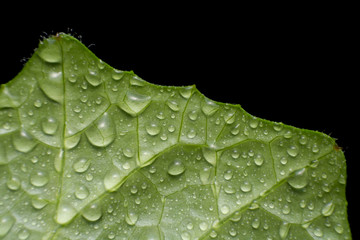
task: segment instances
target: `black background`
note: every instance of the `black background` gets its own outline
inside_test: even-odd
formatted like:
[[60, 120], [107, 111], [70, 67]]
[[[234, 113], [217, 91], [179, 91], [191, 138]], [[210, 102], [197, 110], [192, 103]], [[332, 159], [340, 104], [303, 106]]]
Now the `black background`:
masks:
[[[354, 42], [354, 33], [359, 30], [353, 26], [354, 18], [350, 6], [290, 6], [254, 7], [215, 5], [209, 6], [146, 6], [139, 12], [138, 6], [126, 7], [108, 5], [105, 10], [94, 8], [92, 10], [67, 8], [41, 9], [37, 12], [18, 13], [1, 18], [1, 72], [0, 79], [3, 84], [16, 76], [39, 43], [40, 38], [59, 32], [69, 33], [78, 38], [101, 59], [113, 67], [122, 70], [132, 70], [146, 81], [157, 84], [178, 86], [195, 84], [202, 93], [211, 99], [223, 102], [240, 104], [248, 112], [258, 117], [299, 127], [323, 132], [337, 139], [338, 145], [343, 148], [347, 159], [348, 173], [347, 198], [349, 203], [348, 212], [354, 240], [358, 235], [356, 225], [358, 176], [356, 176], [358, 166], [356, 152], [359, 147], [355, 137], [359, 133], [358, 112], [359, 106], [357, 82], [360, 76], [356, 70], [359, 55]], [[114, 12], [109, 10], [116, 8]]]

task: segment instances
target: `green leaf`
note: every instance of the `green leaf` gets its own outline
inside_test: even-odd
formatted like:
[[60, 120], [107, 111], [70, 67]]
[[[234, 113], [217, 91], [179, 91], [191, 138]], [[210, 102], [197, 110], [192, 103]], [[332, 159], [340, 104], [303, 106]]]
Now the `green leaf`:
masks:
[[9, 239], [247, 239], [351, 239], [347, 216], [347, 203], [345, 198], [346, 166], [344, 155], [333, 139], [322, 133], [297, 128], [257, 118], [247, 113], [238, 105], [223, 104], [206, 98], [194, 86], [182, 87], [169, 87], [150, 84], [131, 72], [115, 70], [97, 58], [75, 38], [65, 34], [59, 34], [42, 41], [35, 53], [15, 79], [0, 88], [0, 239]]

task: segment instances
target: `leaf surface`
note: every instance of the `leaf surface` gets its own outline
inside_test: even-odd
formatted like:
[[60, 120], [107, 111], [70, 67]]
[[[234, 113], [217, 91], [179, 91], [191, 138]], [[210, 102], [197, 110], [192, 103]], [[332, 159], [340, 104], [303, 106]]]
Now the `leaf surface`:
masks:
[[332, 138], [322, 133], [297, 128], [257, 118], [245, 112], [240, 106], [216, 102], [205, 97], [194, 86], [180, 87], [159, 86], [148, 83], [133, 73], [114, 69], [96, 57], [76, 39], [66, 34], [59, 34], [42, 41], [32, 57], [21, 72], [11, 81], [0, 88], [0, 239], [255, 239], [352, 239], [347, 219], [345, 194], [346, 165], [343, 153]]

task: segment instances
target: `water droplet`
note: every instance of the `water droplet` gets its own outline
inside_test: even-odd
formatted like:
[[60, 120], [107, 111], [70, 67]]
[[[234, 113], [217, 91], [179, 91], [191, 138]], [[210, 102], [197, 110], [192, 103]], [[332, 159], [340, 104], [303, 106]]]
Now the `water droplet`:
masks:
[[229, 235], [233, 237], [235, 237], [237, 235], [237, 231], [233, 228], [232, 227], [229, 231]]
[[19, 178], [15, 176], [13, 176], [7, 180], [7, 187], [11, 190], [15, 191], [19, 189], [21, 185], [21, 182]]
[[30, 180], [31, 184], [36, 187], [42, 187], [46, 185], [48, 183], [49, 179], [48, 174], [46, 172], [38, 171], [31, 175]]
[[221, 213], [225, 215], [229, 213], [230, 211], [230, 207], [229, 206], [225, 204], [226, 205], [222, 205], [220, 208]]
[[254, 117], [255, 118], [252, 118], [249, 122], [249, 126], [253, 129], [257, 128], [259, 124], [259, 120], [258, 119]]
[[76, 216], [77, 212], [70, 204], [66, 203], [60, 203], [57, 210], [56, 221], [58, 223], [62, 225], [69, 223], [72, 219]]
[[85, 76], [86, 80], [93, 86], [95, 87], [101, 84], [101, 78], [98, 72], [95, 70], [90, 69], [86, 75]]
[[288, 223], [287, 222], [283, 222], [279, 229], [279, 234], [281, 239], [283, 240], [287, 238], [289, 231], [291, 225]]
[[80, 141], [81, 137], [81, 134], [76, 134], [78, 135], [74, 135], [67, 138], [65, 138], [64, 144], [67, 149], [71, 149], [77, 146]]
[[28, 239], [29, 235], [30, 237], [30, 233], [27, 229], [23, 229], [19, 231], [18, 234], [18, 239], [23, 240]]
[[254, 157], [254, 163], [258, 166], [262, 166], [263, 162], [264, 164], [264, 159], [262, 155], [258, 154]]
[[275, 131], [279, 132], [280, 131], [281, 131], [283, 127], [282, 123], [274, 123], [273, 127]]
[[19, 133], [14, 135], [13, 138], [13, 144], [16, 150], [21, 151], [19, 152], [27, 153], [31, 151], [37, 144], [37, 142], [33, 140], [33, 139], [28, 133], [23, 130], [22, 129]]
[[177, 176], [182, 174], [183, 172], [184, 174], [185, 169], [185, 165], [183, 164], [181, 160], [177, 159], [176, 158], [173, 162], [172, 161], [168, 167], [168, 174], [169, 174], [173, 176]]
[[110, 191], [114, 191], [122, 181], [124, 176], [123, 175], [117, 168], [113, 168], [105, 175], [104, 180], [104, 185], [106, 190]]
[[178, 104], [177, 102], [173, 100], [169, 100], [168, 102], [167, 100], [167, 106], [172, 110], [176, 112], [180, 110], [178, 109], [180, 109]]
[[147, 108], [151, 101], [151, 97], [149, 96], [138, 94], [139, 93], [129, 91], [126, 95], [124, 101], [125, 102], [119, 102], [119, 104], [120, 108], [132, 116], [136, 116], [142, 112]]
[[190, 234], [188, 232], [185, 232], [181, 233], [181, 239], [184, 240], [190, 240], [191, 238]]
[[307, 142], [307, 137], [304, 135], [302, 135], [299, 140], [299, 142], [301, 145], [305, 145]]
[[193, 87], [191, 86], [187, 86], [189, 87], [182, 87], [179, 92], [180, 92], [180, 94], [183, 98], [187, 99], [191, 97], [193, 89]]
[[140, 78], [137, 76], [132, 76], [134, 77], [130, 78], [130, 85], [139, 87], [143, 87], [145, 85], [145, 81]]
[[217, 232], [214, 230], [213, 229], [210, 233], [210, 237], [214, 239], [215, 238], [218, 236]]
[[218, 111], [219, 107], [219, 105], [218, 105], [213, 101], [208, 99], [204, 99], [206, 100], [203, 102], [202, 108], [201, 108], [203, 112], [206, 116], [210, 116], [214, 114]]
[[292, 157], [296, 157], [297, 156], [299, 152], [299, 148], [295, 145], [291, 145], [293, 146], [290, 146], [287, 150], [288, 155]]
[[320, 149], [317, 144], [314, 144], [312, 148], [312, 152], [314, 153], [318, 153]]
[[156, 116], [159, 120], [161, 120], [165, 119], [165, 116], [163, 112], [159, 112]]
[[302, 169], [296, 171], [295, 174], [288, 179], [288, 184], [292, 187], [296, 189], [301, 189], [307, 186], [308, 184], [308, 176], [306, 168], [302, 168]]
[[[344, 229], [342, 225], [338, 224], [334, 227], [335, 231], [339, 234], [342, 234], [344, 231]], [[1, 233], [0, 235], [1, 237]]]
[[34, 208], [39, 210], [44, 208], [48, 203], [46, 200], [40, 197], [34, 197], [32, 200], [32, 205]]
[[240, 154], [238, 151], [238, 149], [237, 151], [236, 149], [232, 151], [231, 155], [233, 159], [235, 159], [239, 158]]
[[10, 215], [5, 215], [0, 217], [0, 237], [3, 237], [7, 235], [7, 234], [10, 230], [15, 222], [15, 219]]
[[87, 187], [82, 185], [83, 186], [78, 186], [75, 192], [76, 199], [77, 198], [79, 199], [82, 200], [88, 197], [89, 195], [89, 191]]
[[136, 194], [138, 191], [137, 186], [135, 185], [133, 185], [130, 190], [131, 194]]
[[249, 181], [245, 181], [241, 183], [240, 187], [241, 191], [245, 192], [246, 193], [251, 191], [252, 190], [252, 186], [251, 183], [247, 182]]
[[196, 137], [197, 133], [194, 129], [190, 129], [187, 134], [187, 137], [190, 139], [194, 139], [192, 138]]
[[321, 211], [322, 215], [327, 217], [331, 215], [332, 215], [332, 212], [333, 214], [335, 207], [335, 205], [332, 201], [330, 202], [323, 206], [323, 207]]
[[323, 236], [323, 232], [320, 228], [316, 228], [314, 231], [314, 235], [318, 237], [322, 237]]
[[161, 127], [155, 123], [153, 123], [151, 124], [146, 126], [146, 131], [149, 135], [154, 136], [158, 135], [160, 133]]
[[215, 166], [217, 158], [216, 151], [214, 149], [206, 147], [203, 147], [202, 150], [203, 155], [206, 161], [212, 165]]
[[62, 56], [61, 49], [56, 39], [52, 38], [49, 38], [40, 43], [42, 44], [41, 45], [38, 50], [37, 53], [40, 57], [42, 59], [47, 62], [52, 63], [58, 63], [62, 61]]
[[226, 181], [227, 179], [227, 181], [232, 179], [233, 175], [233, 174], [232, 170], [226, 170], [223, 176]]
[[168, 131], [171, 133], [173, 133], [175, 130], [176, 129], [174, 125], [170, 125], [168, 128]]
[[200, 179], [203, 184], [209, 184], [211, 181], [211, 168], [205, 167], [199, 171], [199, 175]]
[[235, 119], [236, 119], [236, 115], [234, 111], [233, 113], [230, 113], [224, 116], [224, 120], [226, 124], [230, 125], [230, 124], [234, 123]]
[[138, 219], [138, 215], [136, 213], [130, 212], [131, 213], [127, 213], [125, 217], [125, 220], [127, 224], [131, 226], [135, 225]]
[[56, 132], [58, 128], [58, 123], [56, 119], [50, 117], [43, 120], [41, 124], [42, 129], [45, 134], [50, 135], [54, 135]]
[[116, 133], [115, 126], [113, 121], [110, 115], [106, 111], [100, 119], [99, 119], [86, 130], [86, 135], [91, 144], [98, 147], [105, 147], [112, 143], [114, 141]]
[[38, 99], [34, 101], [34, 106], [38, 108], [39, 108], [43, 105], [42, 104], [41, 100]]
[[252, 224], [251, 224], [254, 229], [258, 229], [260, 225], [260, 220], [257, 218], [255, 218], [252, 222]]
[[189, 119], [193, 121], [197, 120], [198, 116], [198, 114], [196, 110], [192, 110], [194, 111], [190, 111], [188, 115]]
[[89, 159], [83, 158], [78, 159], [73, 165], [73, 168], [76, 172], [81, 173], [85, 172], [89, 168], [90, 164], [91, 161]]
[[200, 230], [202, 231], [206, 231], [208, 228], [208, 224], [205, 222], [201, 222], [199, 225]]
[[91, 205], [86, 206], [82, 213], [82, 216], [87, 220], [91, 222], [94, 222], [100, 219], [102, 215], [101, 207], [100, 205], [96, 203], [89, 204]]
[[130, 158], [134, 156], [134, 151], [133, 150], [129, 148], [125, 148], [123, 151], [124, 156], [128, 158]]
[[291, 208], [287, 205], [284, 205], [282, 209], [282, 213], [286, 215], [290, 213], [291, 212]]
[[112, 78], [117, 81], [121, 79], [124, 75], [123, 71], [117, 70], [114, 69], [113, 73], [112, 74]]

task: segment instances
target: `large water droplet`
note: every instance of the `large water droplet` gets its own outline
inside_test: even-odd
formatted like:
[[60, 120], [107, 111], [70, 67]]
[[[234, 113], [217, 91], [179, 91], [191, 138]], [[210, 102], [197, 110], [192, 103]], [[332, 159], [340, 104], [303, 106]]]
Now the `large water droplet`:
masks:
[[185, 171], [185, 166], [182, 162], [181, 160], [177, 159], [174, 160], [174, 161], [169, 164], [168, 169], [168, 174], [172, 175], [173, 176], [177, 176], [181, 174]]
[[181, 234], [181, 239], [184, 240], [191, 240], [191, 236], [188, 232], [184, 232], [182, 233]]
[[76, 216], [77, 212], [74, 207], [67, 203], [60, 203], [57, 209], [56, 222], [62, 225], [69, 223], [72, 219]]
[[177, 102], [173, 100], [169, 100], [168, 102], [167, 100], [167, 106], [172, 110], [176, 112], [176, 111], [180, 111], [178, 110], [180, 109], [178, 104]]
[[223, 176], [225, 180], [231, 180], [233, 176], [233, 174], [232, 170], [226, 170]]
[[77, 146], [80, 141], [81, 137], [81, 134], [76, 134], [78, 135], [74, 135], [69, 137], [65, 139], [64, 144], [66, 149], [71, 149]]
[[193, 88], [193, 86], [187, 86], [189, 87], [184, 87], [179, 90], [181, 91], [179, 91], [181, 96], [186, 99], [190, 98], [192, 94]]
[[89, 191], [87, 187], [82, 185], [83, 186], [78, 186], [75, 192], [76, 199], [77, 198], [79, 199], [82, 200], [88, 197], [89, 195]]
[[38, 171], [31, 175], [30, 180], [31, 184], [36, 187], [42, 187], [46, 185], [48, 183], [49, 179], [48, 174], [46, 172]]
[[79, 159], [73, 164], [73, 168], [76, 172], [81, 173], [86, 172], [90, 165], [90, 160], [85, 158], [81, 158]]
[[254, 229], [258, 229], [260, 225], [260, 220], [257, 218], [255, 218], [252, 222], [251, 224]]
[[251, 191], [252, 190], [252, 186], [250, 182], [246, 181], [245, 181], [241, 183], [240, 187], [241, 191], [245, 192], [246, 193]]
[[230, 207], [227, 205], [225, 204], [221, 206], [220, 209], [221, 213], [225, 215], [229, 213], [230, 211]]
[[289, 231], [291, 225], [288, 223], [287, 222], [283, 222], [279, 229], [279, 234], [281, 239], [283, 240], [287, 238]]
[[105, 175], [104, 180], [104, 185], [106, 190], [111, 191], [115, 191], [118, 186], [119, 186], [122, 181], [124, 176], [123, 175], [117, 168], [113, 168]]
[[99, 119], [86, 130], [86, 135], [91, 144], [98, 147], [105, 147], [107, 146], [114, 141], [116, 135], [116, 131], [114, 123], [110, 115], [107, 112]]
[[158, 124], [154, 123], [150, 124], [146, 126], [146, 131], [149, 135], [154, 136], [158, 135], [160, 132], [161, 128]]
[[18, 234], [18, 239], [22, 240], [29, 239], [27, 238], [31, 235], [30, 234], [29, 230], [25, 229], [23, 229], [19, 231]]
[[96, 70], [91, 69], [90, 68], [88, 72], [85, 76], [86, 80], [93, 86], [95, 87], [101, 84], [101, 78], [99, 74]]
[[189, 119], [193, 121], [196, 121], [198, 117], [198, 112], [195, 110], [191, 111], [190, 111], [188, 115]]
[[41, 45], [38, 50], [37, 53], [44, 61], [51, 63], [58, 63], [62, 61], [62, 56], [61, 49], [56, 39], [50, 38], [42, 42]]
[[34, 197], [32, 200], [32, 205], [34, 208], [39, 210], [40, 209], [44, 208], [48, 203], [46, 200], [40, 197]]
[[15, 222], [15, 219], [10, 215], [5, 215], [0, 217], [0, 237], [3, 237], [7, 235], [7, 234], [10, 230]]
[[139, 93], [129, 91], [125, 97], [123, 102], [119, 102], [119, 104], [120, 108], [129, 114], [133, 116], [136, 116], [142, 112], [147, 108], [151, 101], [151, 97], [149, 96], [138, 94]]
[[308, 184], [308, 176], [306, 168], [302, 168], [302, 169], [296, 171], [295, 174], [288, 179], [288, 184], [292, 187], [296, 189], [301, 189], [307, 186]]
[[21, 185], [21, 182], [19, 178], [15, 176], [13, 176], [7, 180], [7, 187], [11, 190], [15, 191], [19, 189]]
[[218, 111], [219, 107], [220, 106], [213, 101], [208, 99], [204, 99], [206, 100], [203, 103], [202, 108], [201, 108], [203, 112], [206, 116], [210, 116], [214, 114]]
[[100, 205], [96, 203], [89, 204], [91, 205], [86, 206], [82, 213], [82, 216], [87, 220], [91, 222], [94, 222], [100, 219], [102, 215], [101, 207]]
[[112, 78], [116, 81], [120, 80], [124, 75], [124, 72], [119, 70], [114, 70], [112, 74]]
[[199, 171], [199, 175], [200, 179], [203, 184], [209, 184], [211, 181], [211, 168], [206, 167], [204, 168]]
[[254, 157], [254, 163], [258, 166], [262, 166], [263, 162], [264, 164], [264, 159], [262, 155], [258, 154]]
[[217, 157], [216, 152], [214, 149], [206, 147], [203, 147], [202, 150], [203, 155], [206, 161], [212, 165], [215, 166]]
[[41, 124], [42, 130], [45, 134], [50, 135], [54, 135], [56, 132], [58, 128], [58, 123], [56, 119], [50, 117], [43, 120]]
[[206, 231], [208, 228], [208, 224], [205, 222], [201, 222], [199, 225], [200, 230], [202, 231]]
[[335, 207], [335, 205], [332, 201], [330, 202], [323, 206], [323, 207], [321, 211], [322, 215], [327, 217], [331, 215], [332, 215], [332, 212], [333, 214]]
[[291, 145], [293, 146], [290, 146], [287, 150], [288, 155], [292, 157], [296, 157], [297, 156], [299, 152], [299, 148], [295, 145]]
[[37, 144], [37, 143], [28, 133], [23, 130], [13, 136], [13, 143], [16, 150], [26, 153], [31, 151]]
[[138, 219], [138, 215], [136, 213], [132, 212], [128, 213], [130, 212], [128, 212], [125, 217], [125, 220], [127, 224], [131, 226], [135, 225]]

